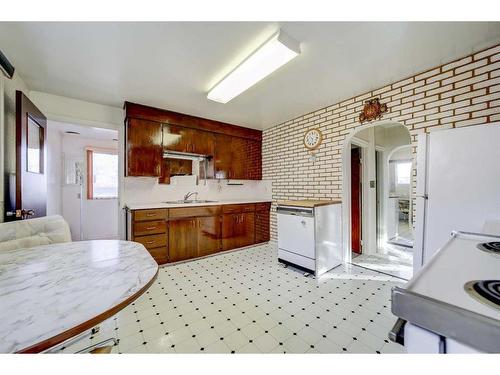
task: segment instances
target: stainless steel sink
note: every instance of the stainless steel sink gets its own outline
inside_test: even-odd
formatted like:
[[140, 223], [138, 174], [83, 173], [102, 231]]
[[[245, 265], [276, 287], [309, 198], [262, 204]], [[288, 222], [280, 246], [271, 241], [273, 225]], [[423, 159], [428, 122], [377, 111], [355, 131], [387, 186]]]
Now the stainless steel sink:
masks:
[[199, 200], [195, 199], [197, 200], [184, 200], [168, 201], [164, 201], [161, 203], [172, 204], [190, 204], [207, 203], [213, 203], [218, 201], [208, 200]]

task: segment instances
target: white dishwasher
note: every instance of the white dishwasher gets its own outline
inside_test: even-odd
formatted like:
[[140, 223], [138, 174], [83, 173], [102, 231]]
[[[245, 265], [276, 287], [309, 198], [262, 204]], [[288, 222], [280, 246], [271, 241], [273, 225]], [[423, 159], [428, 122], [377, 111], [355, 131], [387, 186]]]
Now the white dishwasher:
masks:
[[278, 257], [280, 261], [294, 265], [309, 271], [318, 276], [342, 263], [341, 206], [339, 202], [323, 203], [321, 205], [309, 202], [309, 208], [303, 205], [278, 204], [277, 211], [278, 241]]

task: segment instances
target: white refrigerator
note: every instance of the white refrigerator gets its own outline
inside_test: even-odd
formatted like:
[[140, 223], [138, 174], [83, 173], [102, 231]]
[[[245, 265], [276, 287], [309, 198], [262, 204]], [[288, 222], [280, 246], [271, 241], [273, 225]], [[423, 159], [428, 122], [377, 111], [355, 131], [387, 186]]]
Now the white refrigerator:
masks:
[[428, 134], [419, 135], [417, 149], [416, 221], [414, 251], [414, 275], [450, 237], [452, 231], [457, 230], [473, 232], [483, 232], [486, 223], [500, 220], [500, 123], [491, 123], [483, 125], [438, 131]]

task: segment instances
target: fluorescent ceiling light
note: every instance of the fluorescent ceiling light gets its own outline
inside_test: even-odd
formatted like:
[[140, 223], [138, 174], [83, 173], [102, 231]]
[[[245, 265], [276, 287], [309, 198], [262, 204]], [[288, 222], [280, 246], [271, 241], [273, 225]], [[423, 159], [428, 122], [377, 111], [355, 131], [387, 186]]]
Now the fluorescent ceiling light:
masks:
[[295, 40], [280, 30], [270, 38], [249, 56], [214, 87], [208, 93], [207, 98], [217, 102], [224, 103], [228, 102], [294, 58], [300, 53], [300, 43]]

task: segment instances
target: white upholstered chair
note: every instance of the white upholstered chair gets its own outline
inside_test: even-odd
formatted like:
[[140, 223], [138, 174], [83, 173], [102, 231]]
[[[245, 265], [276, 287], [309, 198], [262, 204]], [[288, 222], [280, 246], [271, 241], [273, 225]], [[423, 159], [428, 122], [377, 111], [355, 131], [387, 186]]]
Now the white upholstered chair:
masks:
[[71, 235], [69, 226], [62, 216], [56, 215], [38, 218], [2, 223], [0, 223], [0, 252], [15, 249], [24, 248], [28, 248], [36, 246], [57, 243], [71, 242]]

